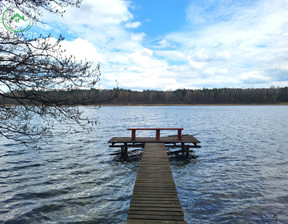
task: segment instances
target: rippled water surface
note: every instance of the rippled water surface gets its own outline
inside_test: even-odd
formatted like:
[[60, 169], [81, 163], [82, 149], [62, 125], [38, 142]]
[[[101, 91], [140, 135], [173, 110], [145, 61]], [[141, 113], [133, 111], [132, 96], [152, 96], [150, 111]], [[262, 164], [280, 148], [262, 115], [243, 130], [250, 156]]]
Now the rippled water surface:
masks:
[[[187, 161], [171, 160], [173, 174], [187, 223], [288, 223], [288, 127], [288, 106], [195, 106], [163, 107], [104, 107], [99, 110], [91, 108], [84, 108], [86, 116], [99, 118], [99, 122], [94, 131], [89, 133], [81, 130], [68, 134], [59, 134], [43, 143], [43, 150], [39, 152], [27, 149], [16, 143], [0, 137], [0, 223], [125, 223], [139, 164], [139, 161], [127, 162], [117, 162], [113, 153], [116, 149], [109, 149], [107, 141], [114, 136], [128, 136], [127, 127], [184, 127], [184, 133], [192, 134], [201, 141], [202, 148], [194, 151], [199, 157], [195, 160]], [[154, 132], [140, 132], [146, 136], [154, 136]], [[70, 127], [60, 126], [59, 131]], [[168, 131], [162, 135], [176, 133]]]

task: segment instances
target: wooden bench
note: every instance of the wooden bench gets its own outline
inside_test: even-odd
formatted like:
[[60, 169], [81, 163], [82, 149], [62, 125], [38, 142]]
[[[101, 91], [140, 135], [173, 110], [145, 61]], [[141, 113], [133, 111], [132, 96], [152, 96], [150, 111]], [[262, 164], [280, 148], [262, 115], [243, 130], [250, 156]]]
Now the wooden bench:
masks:
[[155, 130], [156, 132], [156, 140], [159, 140], [160, 138], [160, 130], [177, 130], [178, 132], [178, 140], [181, 140], [182, 138], [182, 133], [181, 133], [183, 129], [184, 128], [130, 128], [126, 129], [129, 130], [133, 131], [131, 133], [131, 139], [134, 140], [136, 139], [136, 131], [139, 130]]

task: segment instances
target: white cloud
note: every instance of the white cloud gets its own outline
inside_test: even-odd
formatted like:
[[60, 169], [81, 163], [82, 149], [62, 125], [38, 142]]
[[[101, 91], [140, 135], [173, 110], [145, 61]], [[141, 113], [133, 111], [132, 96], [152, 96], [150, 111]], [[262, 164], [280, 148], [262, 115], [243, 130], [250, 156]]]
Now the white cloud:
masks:
[[158, 42], [158, 46], [155, 46], [161, 48], [166, 48], [170, 46], [169, 42], [166, 40], [164, 39]]
[[196, 69], [200, 69], [204, 67], [205, 65], [205, 63], [203, 62], [199, 62], [198, 60], [198, 62], [192, 59], [192, 57], [188, 56], [188, 62], [191, 67], [191, 68]]
[[209, 75], [225, 74], [228, 74], [228, 69], [226, 68], [217, 68], [209, 67], [211, 68], [206, 68], [208, 69], [204, 70], [204, 74], [205, 73]]
[[[104, 58], [102, 54], [100, 54], [94, 45], [88, 41], [80, 38], [77, 38], [77, 39], [70, 41], [65, 40], [60, 42], [59, 47], [60, 45], [60, 48], [63, 52], [63, 56], [70, 57], [71, 55], [75, 56], [76, 60], [82, 60], [93, 61], [97, 62], [104, 61]], [[41, 46], [42, 45], [44, 41], [49, 43], [52, 46], [56, 44], [58, 40], [54, 37], [49, 37], [49, 39], [41, 39], [39, 38], [35, 41], [31, 42], [31, 44], [35, 47], [34, 51], [37, 52], [41, 53], [43, 51], [38, 50], [39, 46]], [[58, 53], [56, 56], [58, 57]]]
[[130, 22], [125, 24], [125, 27], [128, 28], [134, 29], [135, 28], [139, 27], [141, 24], [141, 22], [137, 21], [135, 22]]
[[66, 55], [73, 55], [78, 59], [82, 60], [86, 59], [90, 61], [100, 61], [98, 62], [104, 61], [104, 57], [98, 52], [96, 48], [93, 44], [86, 40], [80, 39], [82, 38], [78, 38], [72, 41], [67, 41], [65, 40], [61, 42], [61, 46], [66, 50]]
[[124, 27], [125, 24], [130, 27], [134, 26], [136, 29], [136, 25], [140, 25], [139, 23], [133, 21], [133, 16], [129, 10], [129, 2], [124, 0], [110, 0], [100, 1], [86, 0], [81, 3], [81, 8], [69, 7], [63, 17], [52, 15], [48, 13], [45, 13], [44, 18], [45, 21], [50, 24], [60, 25], [62, 29], [65, 28], [76, 35], [95, 44], [103, 45], [107, 45], [113, 40], [125, 39], [128, 34]]
[[64, 15], [65, 21], [68, 25], [74, 26], [86, 24], [87, 26], [96, 27], [100, 27], [119, 24], [122, 22], [126, 22], [132, 19], [133, 15], [129, 12], [128, 7], [128, 2], [119, 0], [109, 0], [101, 1], [87, 0], [82, 3], [81, 8], [72, 8]]
[[271, 79], [271, 78], [264, 75], [263, 72], [264, 71], [259, 71], [255, 70], [257, 71], [251, 71], [244, 73], [240, 75], [240, 80], [244, 83], [253, 84], [257, 84], [266, 83], [272, 80]]
[[180, 61], [186, 61], [187, 59], [187, 55], [180, 51], [174, 50], [164, 50], [166, 51], [162, 50], [162, 51], [159, 50], [155, 52], [156, 55], [162, 57], [163, 57], [169, 60]]
[[131, 40], [137, 42], [142, 42], [142, 41], [146, 35], [144, 34], [146, 33], [135, 33], [137, 34], [133, 33], [131, 35]]

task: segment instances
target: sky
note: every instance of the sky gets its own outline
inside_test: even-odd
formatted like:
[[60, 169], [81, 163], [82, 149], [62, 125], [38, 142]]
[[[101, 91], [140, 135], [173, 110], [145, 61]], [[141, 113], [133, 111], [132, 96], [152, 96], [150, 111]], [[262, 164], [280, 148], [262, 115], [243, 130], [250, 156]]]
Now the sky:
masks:
[[193, 89], [206, 88], [264, 88], [288, 86], [288, 0], [145, 0], [84, 0], [79, 8], [73, 8], [69, 7], [63, 17], [54, 14], [44, 13], [42, 19], [47, 25], [34, 24], [30, 32], [52, 33], [56, 38], [61, 32], [65, 38], [61, 44], [69, 54], [73, 54], [79, 59], [86, 59], [101, 64], [102, 75], [100, 84], [100, 88], [115, 88], [117, 82], [120, 88], [136, 90], [173, 90], [185, 88]]

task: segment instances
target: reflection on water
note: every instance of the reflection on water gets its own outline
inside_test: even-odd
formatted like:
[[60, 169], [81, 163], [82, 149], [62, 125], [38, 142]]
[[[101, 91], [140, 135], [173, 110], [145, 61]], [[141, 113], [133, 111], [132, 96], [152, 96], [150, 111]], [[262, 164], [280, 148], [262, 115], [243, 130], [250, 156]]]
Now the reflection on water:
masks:
[[[288, 106], [193, 106], [169, 107], [104, 107], [99, 110], [84, 108], [86, 115], [92, 117], [99, 117], [99, 123], [94, 131], [88, 134], [79, 130], [68, 135], [60, 134], [42, 143], [44, 148], [41, 152], [29, 150], [20, 145], [1, 138], [0, 151], [0, 223], [125, 223], [139, 164], [140, 151], [132, 151], [132, 160], [125, 162], [117, 159], [117, 149], [109, 149], [107, 141], [114, 136], [129, 136], [128, 127], [184, 127], [184, 133], [194, 134], [201, 142], [202, 149], [195, 149], [195, 154], [199, 156], [196, 160], [184, 161], [171, 158], [172, 170], [187, 223], [288, 223], [287, 211], [288, 207], [288, 149], [288, 130], [286, 126], [288, 114]], [[156, 133], [143, 131], [144, 136], [153, 136]], [[167, 130], [163, 135], [172, 133]]]

